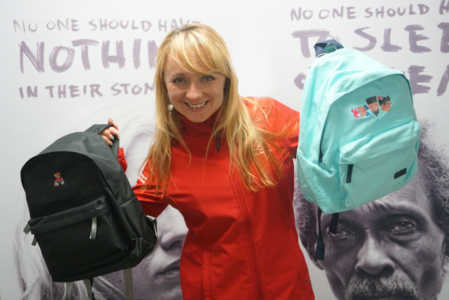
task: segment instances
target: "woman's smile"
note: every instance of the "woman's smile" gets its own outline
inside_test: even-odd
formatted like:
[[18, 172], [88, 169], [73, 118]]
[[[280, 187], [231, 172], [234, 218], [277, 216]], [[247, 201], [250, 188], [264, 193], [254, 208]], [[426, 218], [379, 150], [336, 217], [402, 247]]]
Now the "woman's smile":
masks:
[[175, 60], [169, 56], [164, 67], [164, 78], [170, 102], [178, 113], [182, 114], [189, 120], [196, 123], [204, 122], [221, 107], [224, 97], [224, 88], [226, 77], [218, 73], [212, 72], [208, 74], [192, 73], [181, 68]]

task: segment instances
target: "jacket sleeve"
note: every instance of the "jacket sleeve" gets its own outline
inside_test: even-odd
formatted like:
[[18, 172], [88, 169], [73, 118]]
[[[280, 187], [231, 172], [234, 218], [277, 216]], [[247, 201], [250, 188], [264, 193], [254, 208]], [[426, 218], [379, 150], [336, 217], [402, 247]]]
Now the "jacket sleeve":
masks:
[[[137, 184], [132, 188], [137, 197], [146, 215], [151, 215], [149, 216], [155, 217], [159, 216], [168, 204], [164, 203], [163, 198], [155, 196], [155, 191], [154, 187], [143, 190], [144, 185], [148, 174], [149, 167], [147, 162], [144, 168], [142, 173], [137, 181]], [[127, 163], [124, 154], [123, 148], [119, 148], [118, 157], [118, 161], [122, 167], [125, 172], [127, 168]]]
[[274, 132], [283, 133], [287, 134], [287, 135], [284, 141], [284, 144], [287, 150], [292, 157], [296, 158], [297, 149], [298, 145], [299, 133], [299, 127], [300, 113], [273, 99], [270, 99], [274, 102], [273, 104], [271, 113], [269, 119]]
[[118, 161], [122, 168], [125, 173], [127, 169], [127, 163], [125, 159], [124, 150], [123, 148], [119, 148], [118, 153]]

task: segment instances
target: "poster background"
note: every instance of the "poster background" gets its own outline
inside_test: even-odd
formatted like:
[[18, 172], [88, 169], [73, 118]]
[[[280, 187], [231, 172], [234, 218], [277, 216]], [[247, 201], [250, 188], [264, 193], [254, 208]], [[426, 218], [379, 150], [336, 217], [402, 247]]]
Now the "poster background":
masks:
[[[19, 299], [20, 291], [13, 257], [14, 229], [18, 221], [18, 213], [24, 205], [19, 173], [24, 163], [60, 136], [76, 131], [83, 131], [93, 123], [105, 122], [111, 116], [119, 125], [125, 121], [127, 113], [139, 111], [152, 119], [154, 92], [143, 93], [145, 82], [151, 87], [154, 68], [149, 66], [153, 56], [148, 53], [148, 41], [158, 45], [171, 28], [190, 21], [200, 22], [211, 26], [223, 36], [229, 48], [239, 79], [239, 88], [241, 96], [270, 96], [299, 111], [302, 92], [300, 80], [314, 61], [313, 44], [318, 40], [317, 31], [329, 31], [328, 35], [350, 48], [364, 48], [366, 54], [390, 67], [403, 71], [415, 87], [415, 106], [419, 119], [431, 121], [434, 135], [448, 150], [449, 104], [444, 76], [449, 76], [448, 41], [449, 33], [437, 25], [449, 23], [449, 2], [444, 0], [418, 1], [389, 0], [363, 1], [350, 0], [330, 1], [253, 1], [247, 0], [231, 1], [203, 0], [161, 1], [47, 0], [36, 1], [20, 0], [9, 3], [2, 2], [0, 12], [0, 43], [1, 119], [0, 189], [2, 193], [0, 216], [0, 295], [2, 299]], [[73, 62], [67, 70], [58, 73], [50, 64], [52, 51], [61, 46], [73, 49]], [[324, 273], [309, 264], [317, 299], [333, 299]], [[35, 56], [40, 43], [45, 43], [43, 58], [43, 70], [39, 73], [25, 54], [21, 65], [20, 47], [24, 42]], [[102, 45], [109, 40], [109, 56], [116, 55], [116, 41], [123, 41], [124, 67], [111, 61], [106, 68], [102, 59]], [[82, 47], [73, 45], [73, 41], [84, 39], [96, 41], [98, 45], [88, 47], [90, 67], [87, 71], [82, 62]], [[417, 24], [416, 35], [425, 37], [415, 43], [427, 49], [411, 50], [410, 33], [405, 27]], [[402, 48], [396, 52], [383, 51], [385, 30], [391, 27], [391, 43]], [[128, 27], [112, 29], [117, 23], [101, 30], [100, 20], [128, 21]], [[140, 65], [137, 69], [133, 54], [135, 39], [141, 39]], [[54, 64], [63, 67], [69, 50], [61, 49]], [[66, 97], [58, 97], [57, 88], [66, 84]], [[78, 96], [70, 96], [69, 85], [78, 86]], [[90, 94], [90, 85], [99, 85], [100, 94]], [[27, 95], [27, 87], [37, 88], [37, 97]], [[449, 296], [448, 283], [440, 294], [441, 300]], [[293, 36], [293, 32], [313, 36], [303, 40]], [[143, 89], [137, 96], [132, 93], [132, 88], [136, 85]], [[354, 32], [363, 28], [369, 39]], [[151, 22], [151, 28], [142, 27], [142, 21]], [[341, 17], [333, 13], [334, 9], [344, 12]], [[127, 94], [121, 84], [129, 84]], [[54, 86], [51, 99], [48, 86]], [[402, 17], [397, 14], [398, 9], [405, 12]], [[374, 13], [369, 18], [366, 9]], [[120, 94], [110, 88], [120, 88]], [[20, 87], [25, 95], [21, 98]], [[418, 68], [422, 73], [413, 73]], [[86, 84], [87, 93], [82, 92]], [[135, 29], [131, 28], [133, 20]]]

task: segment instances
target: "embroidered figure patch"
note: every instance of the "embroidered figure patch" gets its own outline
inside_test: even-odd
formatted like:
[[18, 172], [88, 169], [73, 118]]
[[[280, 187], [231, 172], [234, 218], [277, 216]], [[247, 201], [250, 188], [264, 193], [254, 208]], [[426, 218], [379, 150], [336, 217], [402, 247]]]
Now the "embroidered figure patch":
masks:
[[354, 115], [355, 118], [359, 118], [366, 117], [370, 116], [370, 113], [368, 111], [369, 107], [365, 105], [352, 109], [351, 111]]
[[373, 112], [375, 116], [378, 116], [379, 110], [379, 105], [377, 101], [377, 97], [375, 96], [373, 96], [366, 99], [366, 103], [368, 104], [370, 110]]
[[351, 109], [351, 113], [352, 112], [354, 117], [357, 118], [369, 117], [372, 113], [373, 114], [377, 117], [379, 113], [379, 105], [383, 112], [388, 112], [391, 108], [392, 103], [390, 97], [388, 96], [385, 97], [381, 96], [374, 96], [370, 97], [365, 100], [368, 105], [369, 106], [365, 105], [361, 106]]
[[[380, 106], [381, 106], [382, 111], [388, 112], [390, 109], [392, 104], [389, 96], [385, 97], [378, 97]], [[382, 99], [379, 99], [380, 98]]]
[[54, 174], [55, 179], [56, 178], [54, 183], [54, 187], [55, 186], [63, 185], [65, 183], [59, 172], [58, 172]]

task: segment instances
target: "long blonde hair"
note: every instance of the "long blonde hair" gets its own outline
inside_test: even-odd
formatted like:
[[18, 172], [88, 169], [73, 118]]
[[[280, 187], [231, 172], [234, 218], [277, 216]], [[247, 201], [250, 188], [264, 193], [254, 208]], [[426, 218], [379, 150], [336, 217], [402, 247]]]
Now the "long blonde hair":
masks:
[[[157, 194], [161, 192], [160, 196], [164, 196], [170, 179], [171, 148], [174, 143], [178, 143], [184, 147], [190, 152], [180, 133], [182, 122], [176, 113], [168, 114], [167, 107], [170, 103], [166, 86], [164, 80], [164, 67], [169, 56], [173, 58], [180, 67], [189, 72], [196, 74], [209, 74], [214, 71], [226, 77], [224, 92], [224, 101], [218, 113], [209, 143], [215, 134], [220, 131], [229, 148], [232, 170], [237, 170], [245, 187], [252, 191], [256, 191], [262, 187], [274, 187], [281, 174], [281, 164], [275, 160], [269, 145], [279, 149], [275, 140], [286, 134], [267, 132], [263, 120], [267, 118], [271, 108], [263, 107], [254, 100], [247, 98], [241, 98], [238, 94], [238, 80], [230, 58], [228, 50], [224, 41], [218, 33], [207, 25], [199, 24], [187, 24], [178, 29], [172, 30], [165, 38], [158, 50], [156, 71], [154, 79], [156, 90], [156, 129], [147, 159], [149, 163], [149, 175], [143, 189], [154, 186]], [[244, 101], [252, 102], [255, 112], [250, 115]], [[266, 155], [258, 155], [261, 149]]]

